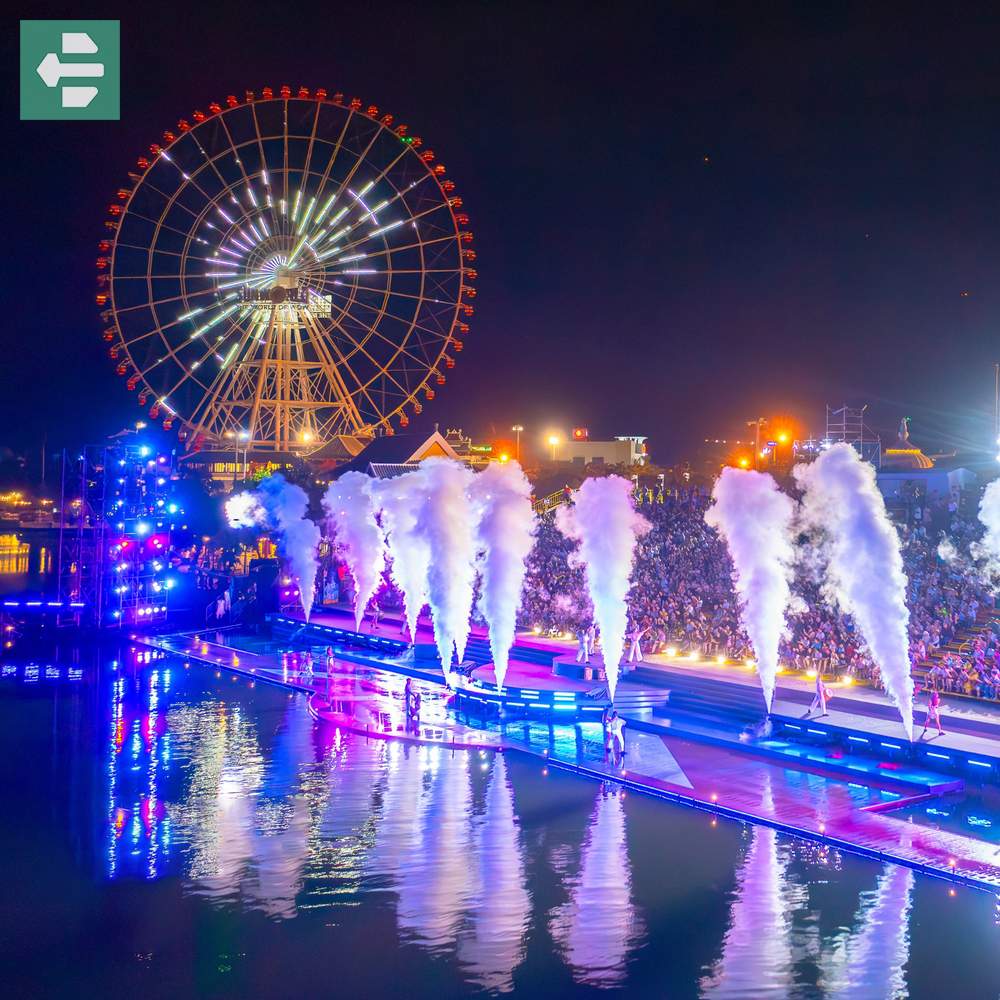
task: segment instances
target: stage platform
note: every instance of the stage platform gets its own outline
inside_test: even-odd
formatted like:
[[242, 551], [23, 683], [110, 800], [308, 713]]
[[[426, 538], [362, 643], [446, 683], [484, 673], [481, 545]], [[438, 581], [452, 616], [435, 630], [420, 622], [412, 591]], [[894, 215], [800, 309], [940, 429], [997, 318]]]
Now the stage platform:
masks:
[[[834, 771], [863, 770], [871, 761], [887, 772], [905, 763], [909, 769], [944, 775], [940, 783], [1000, 780], [1000, 709], [964, 699], [941, 699], [947, 734], [908, 744], [896, 709], [883, 694], [866, 687], [834, 684], [829, 716], [824, 719], [802, 719], [813, 697], [813, 682], [804, 677], [779, 676], [773, 718], [781, 756], [789, 760], [817, 751]], [[649, 731], [686, 732], [695, 740], [728, 746], [764, 719], [764, 703], [756, 674], [745, 666], [659, 656], [646, 658], [619, 682], [614, 706], [630, 722]], [[607, 704], [602, 682], [565, 674], [577, 673], [576, 644], [519, 632], [513, 646], [505, 691], [497, 691], [485, 628], [473, 627], [466, 656], [477, 664], [465, 679], [457, 681], [457, 699], [469, 713], [498, 711], [552, 718], [598, 717]], [[314, 613], [308, 626], [299, 616], [272, 615], [272, 625], [283, 638], [299, 643], [339, 645], [338, 655], [357, 663], [443, 684], [439, 663], [413, 658], [400, 619], [385, 615], [376, 631], [367, 622], [355, 633], [352, 612], [337, 609]], [[429, 644], [434, 636], [429, 622], [420, 620], [417, 643]], [[743, 742], [754, 753], [775, 753], [775, 747], [756, 740]], [[917, 730], [923, 725], [923, 712], [918, 704]]]
[[831, 772], [830, 762], [794, 748], [783, 754], [776, 739], [773, 754], [749, 753], [728, 731], [728, 742], [699, 742], [664, 725], [652, 732], [635, 719], [626, 730], [626, 757], [619, 762], [604, 760], [601, 724], [597, 721], [520, 718], [506, 722], [488, 716], [466, 717], [456, 713], [440, 676], [415, 679], [424, 706], [418, 726], [408, 725], [402, 712], [405, 673], [343, 661], [328, 675], [321, 669], [308, 675], [293, 668], [294, 660], [272, 650], [240, 650], [215, 640], [205, 631], [197, 635], [133, 636], [136, 641], [178, 656], [188, 666], [198, 660], [236, 682], [275, 684], [308, 697], [314, 717], [330, 725], [374, 739], [404, 740], [415, 744], [478, 752], [523, 752], [536, 757], [543, 772], [553, 766], [706, 811], [713, 817], [758, 823], [817, 843], [821, 850], [840, 849], [882, 861], [894, 861], [924, 873], [977, 888], [1000, 892], [1000, 875], [995, 846], [982, 840], [893, 818], [892, 809], [920, 803], [940, 792], [938, 776], [882, 769], [872, 762], [847, 776]]
[[[776, 733], [787, 744], [845, 749], [851, 757], [873, 759], [887, 771], [904, 763], [910, 768], [946, 775], [945, 783], [964, 780], [993, 781], [1000, 779], [1000, 707], [961, 699], [941, 698], [946, 734], [908, 743], [896, 708], [883, 693], [863, 686], [833, 683], [829, 717], [803, 719], [813, 696], [813, 682], [807, 678], [781, 675], [771, 713]], [[743, 730], [761, 722], [766, 712], [756, 673], [745, 665], [657, 656], [646, 658], [620, 680], [615, 701], [620, 714], [644, 728], [691, 732], [692, 738], [728, 745]], [[507, 691], [501, 695], [496, 689], [485, 629], [473, 628], [468, 654], [481, 664], [469, 675], [474, 690], [462, 693], [476, 704], [544, 712], [570, 712], [556, 703], [594, 706], [607, 704], [596, 696], [604, 682], [586, 677], [576, 659], [576, 643], [519, 633], [512, 649]], [[308, 632], [357, 641], [352, 614], [340, 610], [314, 614]], [[376, 633], [365, 623], [361, 635], [380, 648], [400, 653], [406, 649], [399, 620], [384, 618]], [[430, 622], [421, 622], [417, 641], [431, 641]], [[302, 621], [281, 615], [286, 628], [301, 628]], [[916, 732], [923, 726], [924, 712], [918, 696]], [[863, 766], [848, 760], [836, 769]], [[786, 755], [802, 754], [789, 746]], [[599, 657], [595, 657], [591, 668], [599, 668]], [[386, 659], [381, 665], [393, 669]]]

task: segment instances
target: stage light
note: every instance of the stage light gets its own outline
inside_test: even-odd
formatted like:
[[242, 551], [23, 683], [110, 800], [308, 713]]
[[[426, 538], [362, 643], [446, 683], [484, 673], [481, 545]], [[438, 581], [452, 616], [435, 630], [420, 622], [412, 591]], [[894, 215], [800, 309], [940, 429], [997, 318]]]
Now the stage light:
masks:
[[670, 657], [676, 657], [678, 653], [678, 649], [674, 645], [666, 648], [666, 655]]

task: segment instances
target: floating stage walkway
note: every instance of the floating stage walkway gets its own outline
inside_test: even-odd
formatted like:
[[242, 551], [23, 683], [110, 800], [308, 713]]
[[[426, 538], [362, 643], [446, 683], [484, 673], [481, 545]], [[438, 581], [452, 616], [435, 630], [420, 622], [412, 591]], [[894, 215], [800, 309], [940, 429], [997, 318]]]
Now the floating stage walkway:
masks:
[[[607, 703], [603, 684], [593, 677], [565, 676], [559, 665], [575, 658], [568, 643], [519, 635], [504, 692], [496, 691], [486, 636], [476, 629], [466, 651], [468, 674], [458, 692], [446, 689], [439, 662], [430, 649], [416, 651], [399, 636], [399, 623], [385, 621], [377, 632], [355, 632], [351, 615], [335, 612], [315, 615], [309, 625], [291, 616], [274, 616], [270, 640], [215, 629], [168, 636], [134, 636], [135, 640], [254, 684], [263, 680], [308, 695], [313, 715], [329, 724], [367, 737], [481, 752], [522, 752], [536, 756], [543, 768], [562, 768], [736, 820], [758, 823], [841, 850], [902, 864], [928, 874], [1000, 893], [1000, 854], [996, 845], [975, 836], [912, 822], [904, 815], [943, 795], [960, 792], [966, 781], [995, 779], [1000, 766], [990, 713], [959, 705], [955, 726], [948, 726], [950, 705], [943, 706], [948, 736], [909, 748], [885, 698], [872, 691], [838, 689], [827, 719], [803, 719], [811, 697], [811, 683], [781, 677], [770, 736], [749, 736], [748, 730], [762, 721], [763, 704], [756, 678], [745, 669], [646, 661], [619, 684], [615, 705], [627, 721], [627, 754], [621, 762], [605, 760], [600, 715]], [[423, 700], [419, 724], [408, 723], [402, 707], [405, 678], [411, 677]], [[280, 655], [292, 647], [313, 650], [314, 671], [302, 672], [300, 657]], [[332, 645], [337, 666], [327, 676], [321, 652]], [[417, 646], [430, 646], [430, 632], [420, 627]]]

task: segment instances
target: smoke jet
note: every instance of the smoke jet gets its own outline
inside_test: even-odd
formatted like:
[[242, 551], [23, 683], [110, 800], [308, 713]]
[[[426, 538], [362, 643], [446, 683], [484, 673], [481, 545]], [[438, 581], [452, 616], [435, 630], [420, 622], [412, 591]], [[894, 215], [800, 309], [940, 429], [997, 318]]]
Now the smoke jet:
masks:
[[517, 461], [504, 464], [493, 462], [474, 477], [470, 491], [476, 522], [476, 545], [480, 552], [478, 563], [482, 586], [479, 606], [489, 626], [490, 645], [498, 688], [503, 689], [509, 659], [509, 652], [514, 640], [517, 613], [527, 570], [527, 558], [533, 544], [536, 522], [531, 500], [531, 486]]
[[424, 483], [417, 469], [375, 485], [375, 504], [381, 508], [381, 523], [390, 560], [390, 569], [393, 582], [403, 595], [404, 611], [411, 640], [415, 642], [418, 618], [423, 607], [427, 602], [428, 573], [430, 557], [427, 541], [417, 529], [417, 521], [426, 499]]
[[756, 655], [758, 673], [767, 709], [770, 714], [777, 676], [779, 643], [785, 628], [786, 610], [791, 600], [790, 585], [794, 555], [792, 528], [795, 505], [769, 474], [729, 467], [724, 469], [713, 487], [713, 506], [705, 513], [705, 521], [719, 532], [726, 542], [735, 568], [735, 588], [741, 600], [740, 614]]
[[913, 738], [913, 685], [909, 661], [907, 587], [898, 534], [887, 516], [884, 501], [877, 488], [874, 469], [860, 458], [852, 446], [842, 442], [827, 449], [812, 464], [796, 466], [792, 473], [804, 492], [801, 510], [804, 527], [821, 533], [821, 551], [829, 570], [825, 593], [839, 608], [853, 616], [882, 674], [889, 694], [899, 710], [908, 739]]
[[261, 524], [265, 518], [265, 513], [254, 493], [244, 491], [230, 496], [225, 503], [225, 512], [229, 526], [237, 529]]
[[314, 597], [317, 572], [317, 548], [321, 539], [320, 528], [306, 516], [309, 502], [306, 492], [299, 486], [288, 482], [281, 473], [276, 473], [261, 481], [256, 495], [267, 516], [268, 525], [277, 533], [279, 551], [287, 561], [292, 575], [297, 581], [305, 619], [309, 621]]
[[986, 576], [994, 578], [1000, 575], [1000, 480], [994, 480], [987, 485], [981, 498], [978, 514], [979, 521], [983, 524], [985, 531], [983, 537], [972, 545], [973, 556], [982, 563]]
[[416, 472], [427, 500], [419, 506], [415, 531], [423, 539], [429, 554], [427, 573], [427, 594], [432, 613], [435, 639], [446, 680], [450, 679], [453, 648], [461, 664], [469, 634], [475, 576], [475, 550], [474, 521], [468, 492], [474, 474], [467, 467], [450, 459], [434, 457], [422, 461]]
[[374, 495], [374, 481], [362, 472], [348, 471], [329, 486], [323, 498], [323, 507], [335, 538], [342, 549], [356, 589], [354, 610], [356, 630], [360, 631], [361, 622], [366, 606], [378, 588], [385, 566], [385, 539], [377, 522]]
[[578, 557], [585, 567], [588, 590], [601, 633], [604, 664], [610, 695], [613, 702], [619, 675], [627, 620], [627, 597], [636, 541], [652, 527], [633, 507], [631, 495], [632, 484], [618, 476], [586, 479], [576, 494], [574, 504], [557, 508], [557, 526], [566, 536], [579, 542]]

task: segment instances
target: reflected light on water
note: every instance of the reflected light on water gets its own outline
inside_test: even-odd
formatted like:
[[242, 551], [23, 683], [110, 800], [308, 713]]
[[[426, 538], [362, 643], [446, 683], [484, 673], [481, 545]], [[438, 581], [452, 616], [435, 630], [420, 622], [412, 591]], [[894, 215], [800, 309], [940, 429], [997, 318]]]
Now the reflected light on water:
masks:
[[579, 874], [569, 883], [569, 900], [553, 913], [551, 924], [552, 935], [579, 983], [607, 987], [621, 983], [624, 979], [626, 958], [631, 947], [641, 934], [642, 926], [633, 903], [631, 876], [627, 852], [624, 801], [620, 795], [606, 790], [598, 796], [584, 843]]

